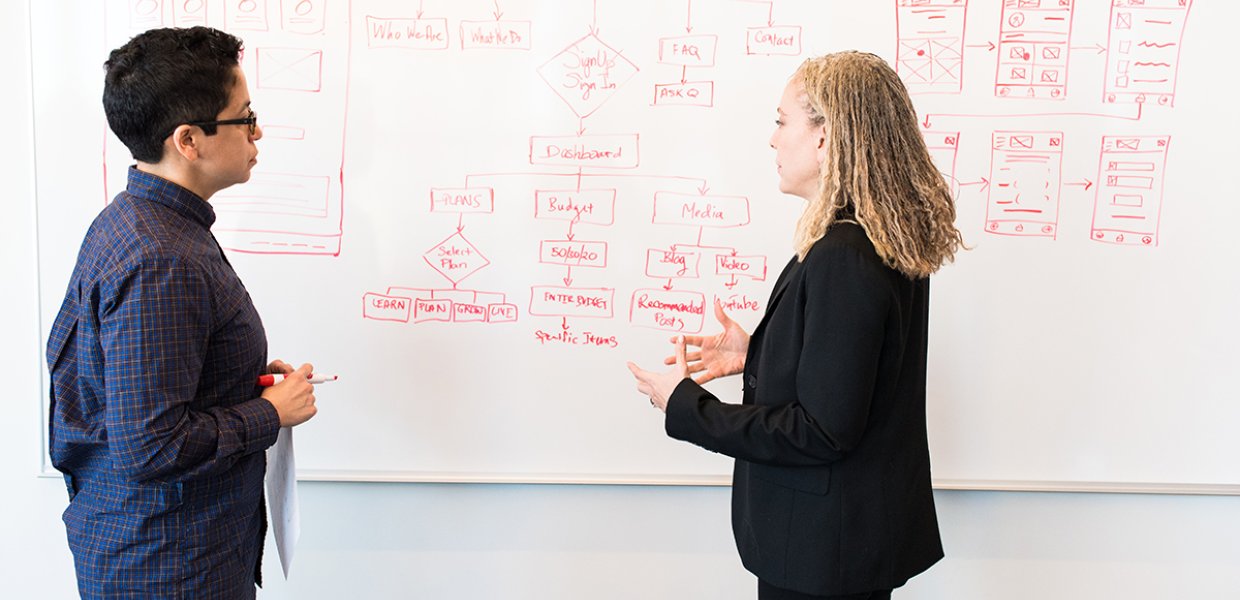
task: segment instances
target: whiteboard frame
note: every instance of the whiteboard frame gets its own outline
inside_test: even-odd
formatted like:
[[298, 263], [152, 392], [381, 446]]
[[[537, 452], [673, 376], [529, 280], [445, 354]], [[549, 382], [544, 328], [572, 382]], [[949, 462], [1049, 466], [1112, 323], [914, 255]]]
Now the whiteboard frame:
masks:
[[[564, 474], [524, 474], [345, 470], [301, 470], [296, 477], [300, 480], [314, 482], [370, 483], [498, 484], [507, 485], [608, 485], [722, 487], [732, 485], [728, 475], [627, 475], [576, 473]], [[1232, 496], [1240, 496], [1240, 484], [1120, 482], [954, 479], [935, 479], [932, 483], [935, 490], [958, 491], [1088, 493]], [[29, 201], [33, 203], [32, 220], [34, 246], [32, 254], [35, 268], [37, 306], [42, 306], [42, 286], [39, 197], [37, 148], [39, 144], [35, 129], [35, 114], [38, 109], [36, 85], [30, 85], [30, 120], [27, 126], [31, 155], [27, 170], [33, 185]], [[42, 478], [59, 478], [61, 474], [52, 467], [47, 452], [47, 413], [40, 409], [40, 436], [42, 444], [38, 476]], [[34, 20], [31, 2], [27, 2], [26, 23], [29, 33], [29, 71], [31, 82], [35, 79], [34, 50]], [[49, 388], [49, 375], [43, 367], [39, 372], [42, 389], [41, 408]], [[44, 327], [42, 309], [35, 315], [41, 332]], [[40, 338], [35, 345], [35, 352], [42, 352], [44, 340]]]

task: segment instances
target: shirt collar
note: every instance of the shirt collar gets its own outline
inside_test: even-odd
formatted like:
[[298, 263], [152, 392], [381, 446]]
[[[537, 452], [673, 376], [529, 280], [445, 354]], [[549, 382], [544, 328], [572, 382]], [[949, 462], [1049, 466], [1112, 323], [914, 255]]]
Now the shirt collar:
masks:
[[165, 206], [184, 216], [197, 222], [209, 229], [217, 218], [210, 203], [191, 191], [173, 182], [153, 174], [142, 171], [135, 166], [129, 166], [126, 192], [134, 198], [152, 201]]

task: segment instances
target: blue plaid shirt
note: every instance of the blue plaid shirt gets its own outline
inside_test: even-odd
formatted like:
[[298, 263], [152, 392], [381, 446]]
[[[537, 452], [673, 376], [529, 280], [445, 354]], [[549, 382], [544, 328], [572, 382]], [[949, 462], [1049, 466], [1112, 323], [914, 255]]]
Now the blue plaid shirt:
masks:
[[71, 501], [63, 516], [83, 598], [253, 598], [266, 525], [263, 486], [266, 448], [275, 441], [280, 424], [274, 407], [260, 395], [255, 379], [266, 367], [266, 335], [251, 299], [208, 229], [216, 217], [208, 202], [176, 184], [131, 167], [126, 190], [101, 212], [87, 232], [62, 306], [51, 331], [47, 355], [51, 378], [50, 456], [55, 467], [64, 474]]

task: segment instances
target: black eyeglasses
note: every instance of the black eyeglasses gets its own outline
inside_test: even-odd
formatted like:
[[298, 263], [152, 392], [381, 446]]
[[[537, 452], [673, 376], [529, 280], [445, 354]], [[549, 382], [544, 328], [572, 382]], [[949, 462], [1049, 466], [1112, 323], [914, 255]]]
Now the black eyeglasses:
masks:
[[[248, 126], [250, 136], [256, 135], [257, 129], [257, 113], [251, 109], [248, 117], [235, 119], [203, 121], [195, 121], [187, 122], [186, 124], [203, 127], [205, 132], [207, 127], [213, 128], [220, 125], [244, 125]], [[213, 135], [215, 131], [209, 131], [207, 135]]]

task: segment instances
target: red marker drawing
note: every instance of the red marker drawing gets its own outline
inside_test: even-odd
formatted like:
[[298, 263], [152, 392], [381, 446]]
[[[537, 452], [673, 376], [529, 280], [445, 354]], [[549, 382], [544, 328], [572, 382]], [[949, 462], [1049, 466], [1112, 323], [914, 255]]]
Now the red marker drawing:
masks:
[[[258, 386], [267, 387], [273, 386], [283, 381], [287, 376], [283, 374], [268, 374], [259, 376], [258, 381]], [[333, 375], [317, 375], [313, 374], [306, 378], [308, 382], [314, 384], [324, 383], [337, 380], [339, 376]]]

